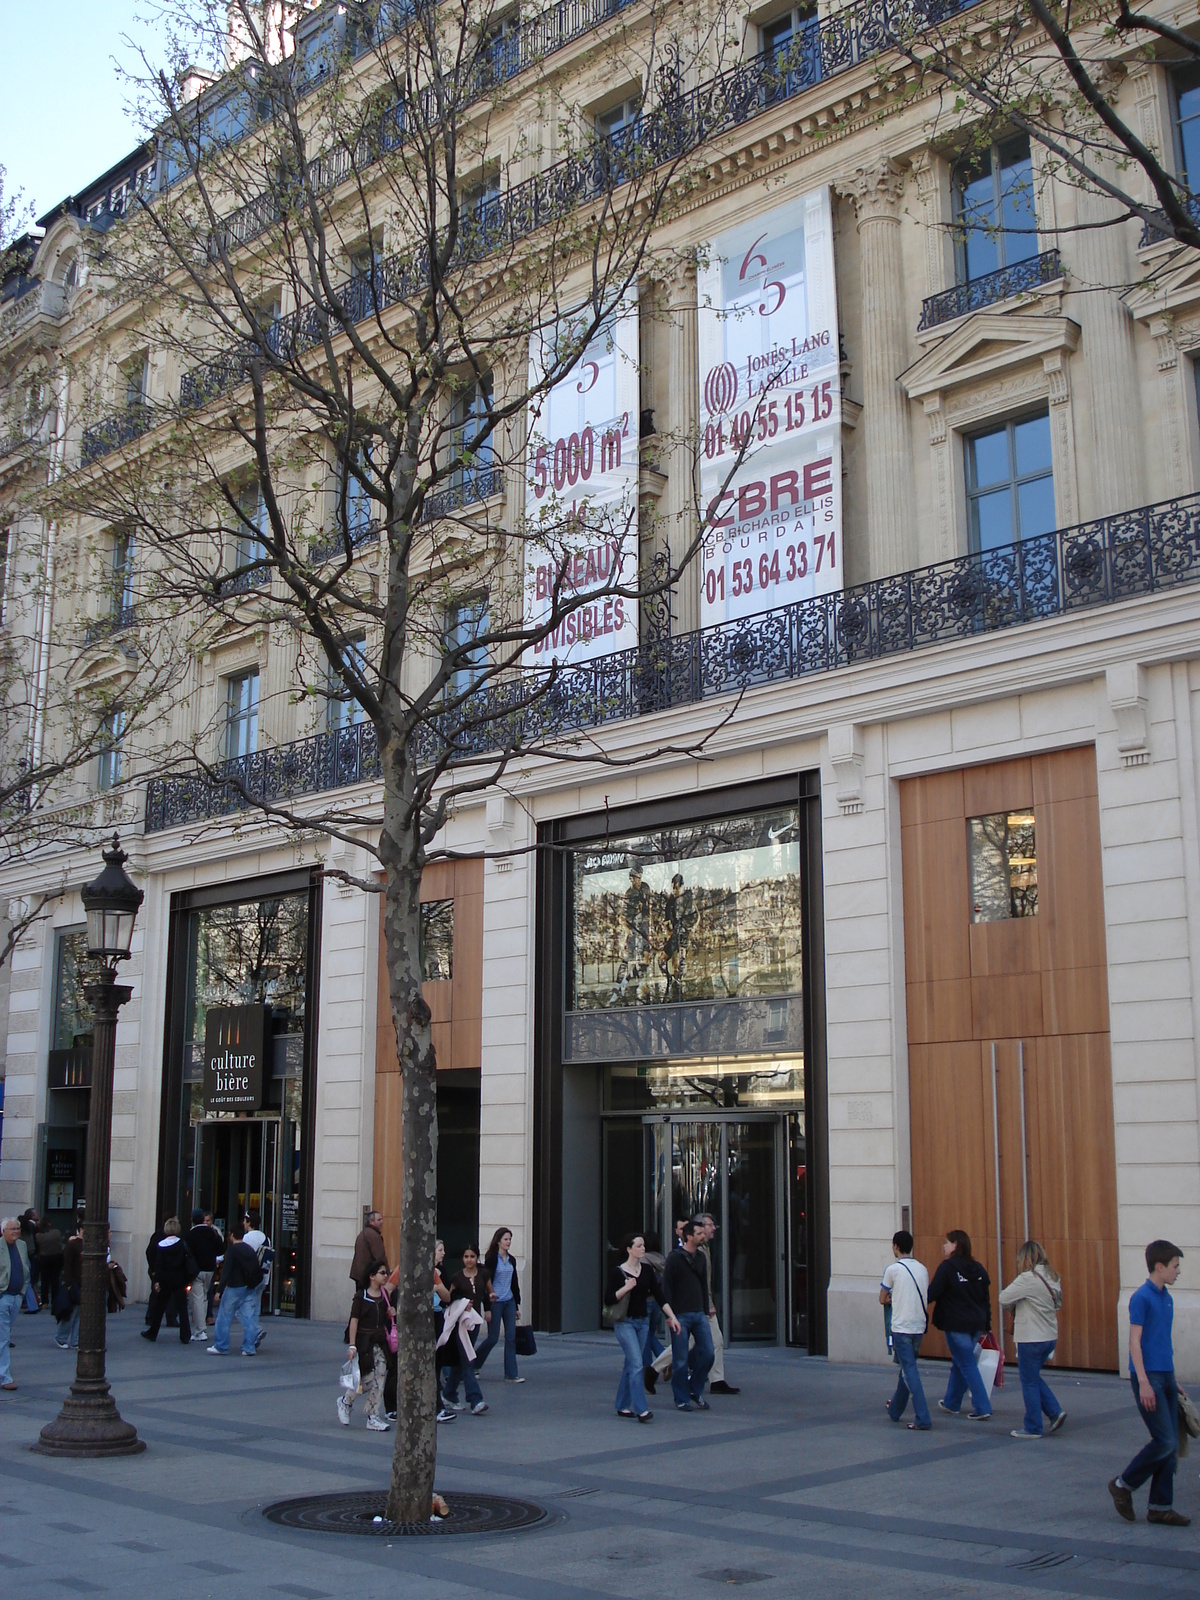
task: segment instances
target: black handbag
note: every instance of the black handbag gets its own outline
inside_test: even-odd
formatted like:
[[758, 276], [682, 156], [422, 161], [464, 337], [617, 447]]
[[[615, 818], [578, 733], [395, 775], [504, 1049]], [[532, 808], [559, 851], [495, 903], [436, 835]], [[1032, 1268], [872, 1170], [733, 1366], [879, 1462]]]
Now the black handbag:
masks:
[[529, 1325], [518, 1324], [515, 1330], [515, 1353], [521, 1357], [531, 1357], [537, 1355], [537, 1345], [533, 1330]]

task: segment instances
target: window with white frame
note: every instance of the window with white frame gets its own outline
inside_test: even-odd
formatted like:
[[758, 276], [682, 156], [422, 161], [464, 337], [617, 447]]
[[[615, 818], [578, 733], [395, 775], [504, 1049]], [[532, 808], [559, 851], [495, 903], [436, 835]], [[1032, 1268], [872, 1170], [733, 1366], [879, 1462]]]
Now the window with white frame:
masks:
[[126, 717], [123, 709], [115, 708], [105, 716], [100, 726], [97, 783], [98, 790], [108, 791], [117, 786], [122, 776], [123, 756], [123, 742], [125, 733]]
[[484, 81], [499, 83], [514, 75], [520, 64], [520, 23], [518, 7], [513, 7], [501, 16], [491, 20], [480, 39], [479, 46], [480, 68]]
[[265, 576], [265, 569], [262, 565], [266, 558], [266, 551], [262, 536], [266, 523], [266, 510], [258, 482], [254, 481], [242, 486], [236, 493], [237, 515], [237, 526], [234, 532], [233, 564], [235, 573], [247, 573], [247, 581], [258, 582]]
[[[331, 732], [361, 724], [365, 719], [363, 707], [346, 686], [342, 676], [331, 662], [326, 662], [326, 729]], [[365, 680], [367, 671], [365, 635], [357, 634], [346, 640], [343, 651], [347, 665], [356, 676]]]
[[258, 747], [259, 670], [256, 666], [229, 676], [225, 681], [226, 694], [225, 756], [228, 760], [252, 754]]
[[817, 82], [821, 76], [820, 34], [816, 3], [792, 7], [758, 26], [760, 56], [781, 74], [800, 76], [804, 82]]
[[487, 593], [477, 593], [457, 599], [447, 608], [443, 639], [444, 654], [451, 669], [447, 684], [447, 695], [456, 698], [469, 693], [487, 664], [486, 646], [482, 642], [489, 630], [489, 603]]
[[12, 532], [8, 527], [0, 527], [0, 626], [6, 621], [8, 580], [12, 543]]
[[346, 531], [355, 545], [364, 540], [371, 526], [374, 512], [374, 502], [364, 479], [369, 469], [369, 458], [361, 445], [354, 448], [353, 461], [348, 461], [343, 465], [345, 498]]
[[641, 97], [637, 94], [627, 96], [618, 104], [597, 115], [593, 121], [597, 137], [604, 139], [611, 139], [630, 135], [630, 131], [639, 125], [641, 114]]
[[1031, 153], [1028, 136], [1018, 135], [962, 157], [953, 169], [954, 233], [958, 282], [968, 283], [1037, 256], [1038, 248]]
[[1177, 165], [1179, 177], [1195, 193], [1200, 186], [1200, 63], [1191, 63], [1173, 68], [1171, 79], [1174, 103]]
[[135, 534], [127, 529], [119, 529], [114, 532], [112, 541], [110, 587], [110, 614], [118, 621], [128, 620], [134, 605], [134, 586]]
[[1053, 475], [1048, 411], [1044, 410], [967, 435], [964, 441], [970, 547], [975, 553], [1006, 549], [1019, 542], [1051, 532], [1055, 526]]
[[149, 362], [147, 353], [142, 352], [123, 364], [121, 369], [124, 391], [124, 406], [129, 411], [139, 410], [147, 401]]
[[450, 480], [452, 487], [472, 490], [482, 498], [490, 492], [493, 457], [493, 442], [491, 432], [486, 432], [492, 401], [492, 380], [490, 374], [468, 384], [455, 400], [451, 414], [451, 467]]

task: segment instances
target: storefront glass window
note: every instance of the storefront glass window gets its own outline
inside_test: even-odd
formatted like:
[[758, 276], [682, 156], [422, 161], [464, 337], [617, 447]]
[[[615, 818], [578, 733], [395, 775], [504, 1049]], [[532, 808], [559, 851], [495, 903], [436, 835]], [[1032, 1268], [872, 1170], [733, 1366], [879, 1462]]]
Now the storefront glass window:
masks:
[[61, 933], [58, 940], [54, 1021], [52, 1050], [90, 1049], [92, 1042], [92, 1014], [84, 994], [84, 987], [90, 981], [86, 929]]
[[968, 819], [970, 873], [972, 901], [971, 921], [977, 923], [1037, 915], [1037, 870], [1035, 818], [1032, 812], [1023, 811], [989, 815]]

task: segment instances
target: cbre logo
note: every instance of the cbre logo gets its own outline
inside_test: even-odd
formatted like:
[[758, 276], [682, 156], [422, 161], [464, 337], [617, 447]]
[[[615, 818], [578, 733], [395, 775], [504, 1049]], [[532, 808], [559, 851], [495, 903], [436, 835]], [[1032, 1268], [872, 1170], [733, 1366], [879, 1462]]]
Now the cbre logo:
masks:
[[724, 362], [711, 369], [706, 378], [704, 389], [705, 406], [710, 414], [718, 415], [729, 411], [736, 402], [738, 393], [738, 378], [736, 369], [730, 362]]

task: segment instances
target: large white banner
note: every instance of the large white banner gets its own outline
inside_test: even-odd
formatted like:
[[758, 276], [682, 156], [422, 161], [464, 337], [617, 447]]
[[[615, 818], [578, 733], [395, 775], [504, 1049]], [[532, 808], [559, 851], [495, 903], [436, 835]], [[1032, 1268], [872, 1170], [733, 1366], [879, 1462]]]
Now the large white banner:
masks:
[[[638, 581], [639, 320], [635, 306], [623, 308], [592, 340], [570, 372], [530, 409], [527, 456], [524, 615], [527, 629], [548, 620], [557, 594], [559, 603], [595, 593], [595, 599], [571, 611], [552, 632], [525, 652], [528, 666], [576, 664], [639, 644], [637, 602], [611, 592], [618, 585], [636, 589]], [[569, 321], [533, 343], [530, 354], [530, 388], [542, 381], [549, 362], [548, 341], [572, 337]]]
[[842, 587], [839, 345], [829, 191], [821, 188], [715, 238], [699, 274], [699, 346], [702, 504], [710, 520], [703, 551], [701, 622], [705, 627], [773, 609]]

